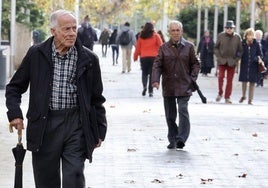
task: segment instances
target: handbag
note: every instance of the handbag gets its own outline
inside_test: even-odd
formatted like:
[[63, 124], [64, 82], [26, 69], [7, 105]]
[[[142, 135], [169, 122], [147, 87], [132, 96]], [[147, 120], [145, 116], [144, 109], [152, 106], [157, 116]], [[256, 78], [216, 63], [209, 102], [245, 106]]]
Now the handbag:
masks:
[[268, 70], [267, 69], [265, 66], [263, 61], [262, 61], [258, 63], [258, 67], [259, 73], [264, 73]]

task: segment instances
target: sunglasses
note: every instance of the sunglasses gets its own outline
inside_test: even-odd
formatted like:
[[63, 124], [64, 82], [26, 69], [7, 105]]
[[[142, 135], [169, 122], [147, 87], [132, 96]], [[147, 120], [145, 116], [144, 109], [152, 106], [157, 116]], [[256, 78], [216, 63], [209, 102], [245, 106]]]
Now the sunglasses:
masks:
[[231, 27], [224, 27], [227, 29], [234, 29]]

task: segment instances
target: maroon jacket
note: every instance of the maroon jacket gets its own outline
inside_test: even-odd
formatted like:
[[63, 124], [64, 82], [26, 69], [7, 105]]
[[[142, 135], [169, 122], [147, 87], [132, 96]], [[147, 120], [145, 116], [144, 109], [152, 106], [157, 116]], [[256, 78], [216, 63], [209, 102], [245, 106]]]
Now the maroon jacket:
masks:
[[200, 68], [200, 62], [195, 53], [194, 45], [188, 41], [182, 38], [180, 44], [174, 45], [171, 40], [163, 44], [160, 48], [157, 56], [153, 64], [152, 77], [151, 83], [158, 82], [159, 84], [161, 75], [162, 75], [162, 81], [163, 95], [164, 97], [175, 96], [191, 96], [193, 91], [195, 90], [192, 83], [197, 80], [198, 75]]

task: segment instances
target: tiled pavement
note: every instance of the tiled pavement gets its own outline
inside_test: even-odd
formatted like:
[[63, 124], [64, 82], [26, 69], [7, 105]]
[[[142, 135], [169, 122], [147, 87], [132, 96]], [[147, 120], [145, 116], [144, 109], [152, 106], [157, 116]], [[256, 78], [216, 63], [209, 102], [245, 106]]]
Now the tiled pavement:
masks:
[[[86, 179], [86, 187], [97, 188], [122, 188], [129, 187], [146, 188], [150, 187], [154, 188], [189, 187], [268, 187], [268, 83], [266, 79], [264, 88], [255, 88], [255, 94], [254, 105], [241, 104], [237, 103], [241, 95], [241, 85], [237, 80], [237, 74], [234, 80], [234, 90], [232, 96], [233, 104], [229, 105], [215, 102], [217, 82], [216, 77], [212, 74], [208, 77], [199, 77], [198, 81], [201, 89], [208, 100], [208, 104], [202, 104], [196, 92], [189, 102], [189, 109], [191, 121], [191, 133], [184, 150], [167, 150], [166, 147], [168, 143], [166, 138], [167, 128], [165, 121], [161, 91], [154, 90], [154, 98], [142, 97], [141, 74], [139, 62], [132, 63], [132, 72], [121, 75], [121, 58], [118, 65], [112, 66], [111, 51], [109, 47], [107, 57], [102, 59], [100, 45], [95, 45], [95, 51], [100, 58], [104, 87], [104, 93], [107, 99], [105, 105], [107, 110], [108, 130], [106, 139], [102, 147], [95, 150], [92, 164], [86, 163], [85, 173]], [[10, 149], [16, 145], [17, 138], [15, 133], [11, 134], [8, 132], [4, 94], [4, 90], [0, 90], [0, 188], [13, 188], [14, 170], [14, 158]], [[31, 165], [31, 154], [27, 152], [24, 162], [24, 187], [29, 188], [34, 187]], [[23, 100], [22, 107], [25, 113], [27, 107], [27, 93]], [[23, 141], [25, 144], [25, 131]]]

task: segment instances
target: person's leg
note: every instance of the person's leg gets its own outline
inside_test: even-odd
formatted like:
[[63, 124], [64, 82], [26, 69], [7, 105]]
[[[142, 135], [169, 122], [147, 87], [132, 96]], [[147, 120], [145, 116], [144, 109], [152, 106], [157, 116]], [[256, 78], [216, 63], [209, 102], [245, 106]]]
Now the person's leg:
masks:
[[148, 78], [146, 72], [146, 59], [144, 58], [140, 58], [140, 61], [142, 73], [142, 82], [143, 88], [142, 95], [144, 96], [146, 95], [147, 87], [147, 82]]
[[227, 80], [225, 92], [225, 99], [230, 99], [230, 97], [232, 93], [233, 78], [234, 76], [235, 71], [235, 67], [231, 67], [227, 66]]
[[117, 45], [115, 49], [116, 49], [116, 64], [118, 64], [119, 51], [119, 47]]
[[150, 95], [151, 96], [153, 96], [153, 88], [151, 83], [152, 69], [153, 64], [154, 60], [154, 58], [150, 58], [148, 62], [148, 70], [149, 80], [148, 87]]
[[84, 172], [84, 164], [86, 157], [85, 141], [81, 124], [79, 120], [79, 112], [77, 111], [70, 111], [72, 112], [68, 113], [66, 117], [65, 132], [64, 144], [62, 154], [62, 164], [63, 188], [84, 188], [85, 186], [85, 180], [83, 170]]
[[104, 54], [106, 58], [107, 52], [107, 45], [106, 43], [104, 47], [105, 47]]
[[224, 81], [225, 71], [225, 67], [227, 66], [223, 65], [218, 65], [218, 98], [217, 96], [216, 101], [220, 101], [221, 98], [223, 94], [223, 87]]
[[111, 46], [112, 50], [112, 54], [113, 62], [113, 66], [115, 63], [115, 56], [116, 48], [115, 50], [116, 47], [115, 46]]
[[242, 82], [242, 96], [240, 100], [239, 99], [239, 103], [242, 103], [246, 98], [247, 82]]
[[129, 73], [131, 70], [131, 56], [132, 48], [127, 48], [127, 54], [126, 58], [127, 64], [127, 69]]
[[105, 45], [103, 43], [101, 44], [102, 48], [102, 57], [104, 57], [104, 49]]
[[127, 49], [123, 47], [121, 47], [122, 53], [122, 73], [125, 73], [127, 66]]
[[190, 122], [188, 110], [188, 102], [190, 98], [191, 97], [178, 97], [177, 100], [178, 105], [179, 121], [178, 131], [178, 135], [177, 139], [182, 142], [185, 143], [189, 136], [190, 132]]
[[174, 148], [176, 145], [177, 138], [178, 132], [178, 127], [176, 123], [177, 113], [176, 98], [174, 97], [164, 97], [164, 103], [165, 115], [168, 128], [168, 133], [167, 138], [168, 136], [168, 140], [173, 146]]
[[61, 150], [63, 145], [64, 133], [64, 122], [65, 124], [64, 118], [65, 118], [64, 114], [55, 115], [51, 113], [49, 113], [48, 123], [46, 129], [43, 140], [42, 146], [38, 152], [32, 152], [32, 161], [33, 169], [35, 184], [36, 188], [51, 188], [49, 187], [57, 188], [61, 188], [60, 168], [60, 164]]
[[249, 97], [248, 104], [251, 104], [252, 106], [252, 103], [254, 95], [255, 83], [254, 82], [250, 82], [249, 85]]

